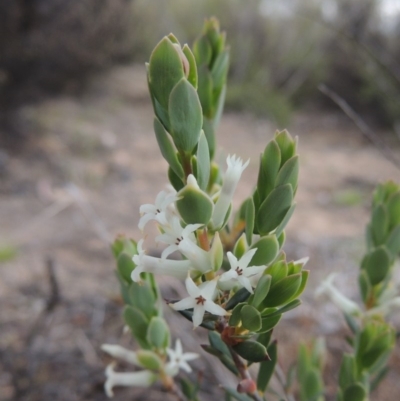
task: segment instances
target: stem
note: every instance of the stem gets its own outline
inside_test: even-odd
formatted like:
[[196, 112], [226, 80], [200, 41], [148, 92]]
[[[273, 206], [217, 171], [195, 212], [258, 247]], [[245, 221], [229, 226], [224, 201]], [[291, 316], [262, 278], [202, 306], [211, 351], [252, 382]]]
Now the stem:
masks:
[[191, 155], [189, 154], [188, 156], [184, 151], [180, 152], [181, 160], [184, 171], [185, 177], [185, 181], [186, 181], [188, 176], [193, 173], [190, 158], [191, 160]]
[[[240, 376], [242, 380], [245, 379], [253, 380], [247, 368], [247, 364], [243, 362], [239, 356], [233, 349], [231, 346], [228, 346], [230, 352], [232, 356], [233, 361], [239, 372]], [[248, 393], [248, 395], [252, 397], [255, 401], [263, 401], [263, 399], [260, 395], [257, 390], [253, 393]]]
[[161, 380], [165, 389], [169, 392], [175, 395], [178, 401], [188, 401], [186, 397], [183, 393], [179, 387], [175, 382], [173, 378], [164, 374], [161, 375]]

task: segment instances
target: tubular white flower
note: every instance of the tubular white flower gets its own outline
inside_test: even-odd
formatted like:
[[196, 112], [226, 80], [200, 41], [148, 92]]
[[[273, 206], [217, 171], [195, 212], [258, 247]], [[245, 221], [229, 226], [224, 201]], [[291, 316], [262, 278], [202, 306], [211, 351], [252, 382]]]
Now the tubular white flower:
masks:
[[345, 296], [336, 289], [333, 284], [333, 281], [336, 275], [337, 274], [332, 273], [327, 277], [315, 291], [315, 296], [318, 297], [324, 295], [328, 297], [340, 310], [347, 314], [357, 316], [361, 315], [361, 311], [359, 307], [356, 303]]
[[102, 350], [113, 357], [123, 360], [127, 362], [135, 365], [141, 367], [141, 366], [138, 360], [137, 355], [136, 353], [121, 346], [112, 344], [104, 344], [100, 346]]
[[142, 216], [139, 221], [138, 227], [142, 231], [148, 222], [152, 220], [156, 220], [159, 224], [164, 225], [168, 225], [168, 218], [173, 212], [174, 202], [178, 199], [175, 193], [169, 193], [165, 191], [161, 191], [157, 196], [154, 204], [145, 204], [140, 207], [140, 212]]
[[224, 177], [223, 183], [219, 197], [215, 205], [213, 214], [212, 219], [213, 226], [216, 228], [220, 228], [223, 223], [227, 213], [235, 191], [238, 183], [242, 174], [244, 170], [249, 164], [249, 159], [244, 165], [242, 159], [236, 157], [236, 155], [227, 157], [227, 163], [228, 167]]
[[171, 307], [176, 310], [184, 310], [193, 308], [193, 322], [194, 328], [198, 327], [202, 323], [204, 315], [206, 311], [215, 315], [222, 316], [226, 315], [227, 313], [225, 309], [213, 302], [214, 295], [216, 291], [217, 281], [216, 279], [204, 283], [198, 287], [194, 283], [190, 276], [188, 276], [185, 282], [189, 297], [183, 299], [174, 304], [170, 304]]
[[181, 241], [186, 239], [195, 243], [196, 239], [193, 233], [195, 231], [203, 225], [201, 224], [190, 224], [183, 228], [178, 217], [173, 217], [170, 221], [168, 226], [164, 226], [163, 228], [165, 232], [155, 238], [156, 242], [161, 242], [165, 243], [169, 245], [162, 253], [161, 258], [165, 259], [172, 253], [179, 249], [179, 245]]
[[113, 397], [113, 387], [117, 386], [148, 387], [156, 381], [159, 376], [150, 371], [146, 370], [135, 372], [114, 372], [114, 364], [113, 364], [108, 365], [105, 372], [107, 378], [104, 387], [106, 393], [108, 397]]
[[178, 249], [191, 263], [195, 269], [205, 273], [213, 269], [213, 257], [211, 251], [206, 251], [201, 248], [189, 239], [184, 239], [178, 244]]
[[179, 369], [182, 369], [189, 373], [193, 370], [191, 368], [187, 362], [195, 359], [199, 357], [199, 355], [195, 353], [183, 353], [182, 346], [180, 339], [176, 340], [175, 350], [168, 348], [167, 353], [169, 357], [169, 361], [166, 366], [165, 371], [170, 376], [174, 376], [179, 373]]
[[253, 293], [252, 282], [250, 278], [264, 271], [267, 266], [253, 266], [247, 267], [256, 252], [258, 248], [254, 248], [247, 251], [239, 260], [230, 252], [226, 253], [231, 266], [231, 269], [221, 275], [220, 280], [222, 282], [229, 281], [238, 282], [241, 286], [246, 288], [250, 293]]
[[180, 279], [184, 279], [189, 271], [193, 269], [192, 263], [188, 260], [172, 260], [162, 259], [146, 255], [142, 247], [143, 240], [140, 240], [137, 246], [138, 254], [134, 255], [132, 259], [136, 266], [131, 275], [132, 280], [136, 282], [141, 282], [140, 275], [142, 272], [146, 272], [171, 276]]

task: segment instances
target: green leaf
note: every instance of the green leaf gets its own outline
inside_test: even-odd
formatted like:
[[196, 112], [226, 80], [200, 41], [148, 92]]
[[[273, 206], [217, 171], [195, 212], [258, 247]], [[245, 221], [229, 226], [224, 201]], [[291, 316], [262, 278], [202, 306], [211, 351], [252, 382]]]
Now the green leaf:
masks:
[[146, 339], [148, 343], [157, 349], [164, 349], [168, 347], [170, 342], [170, 334], [168, 326], [163, 318], [156, 316], [151, 319], [147, 331]]
[[183, 52], [187, 59], [189, 63], [189, 73], [187, 78], [194, 88], [197, 89], [198, 82], [197, 69], [196, 61], [194, 56], [192, 52], [187, 44], [185, 44], [182, 49]]
[[216, 57], [215, 61], [211, 70], [211, 74], [214, 86], [214, 90], [219, 94], [220, 91], [225, 84], [229, 65], [229, 51], [223, 51]]
[[198, 66], [199, 65], [207, 65], [211, 62], [212, 52], [212, 48], [210, 43], [206, 36], [201, 36], [199, 39], [194, 42], [193, 47], [193, 52]]
[[272, 264], [272, 265], [268, 266], [264, 273], [269, 275], [273, 278], [272, 279], [271, 285], [273, 285], [288, 275], [288, 268], [287, 263], [283, 260], [279, 260]]
[[263, 345], [263, 346], [267, 348], [269, 347], [272, 335], [272, 330], [269, 331], [264, 333], [259, 334], [257, 337], [257, 341]]
[[245, 237], [245, 234], [242, 234], [236, 242], [233, 250], [233, 254], [235, 255], [237, 259], [240, 259], [245, 253], [247, 249], [247, 245]]
[[299, 289], [301, 284], [302, 278], [301, 274], [295, 274], [282, 279], [272, 286], [267, 296], [263, 302], [263, 307], [274, 307], [282, 305], [287, 302], [297, 293]]
[[400, 224], [400, 193], [398, 192], [394, 194], [389, 197], [387, 205], [388, 217], [390, 228]]
[[275, 187], [276, 178], [278, 173], [281, 162], [281, 152], [277, 143], [275, 140], [271, 140], [266, 147], [263, 154], [261, 156], [260, 165], [260, 169], [257, 186], [259, 194], [263, 201]]
[[359, 282], [360, 292], [364, 303], [367, 303], [371, 295], [372, 288], [371, 284], [369, 280], [369, 276], [365, 270], [361, 270], [359, 276]]
[[245, 202], [244, 209], [245, 207], [245, 231], [247, 243], [250, 246], [252, 243], [252, 237], [254, 229], [255, 219], [255, 208], [254, 203], [252, 198], [250, 196]]
[[271, 284], [272, 279], [270, 275], [263, 275], [258, 282], [254, 292], [254, 296], [251, 303], [255, 308], [257, 308], [265, 298], [267, 295], [269, 291]]
[[288, 132], [289, 131], [283, 130], [285, 131], [278, 132], [275, 134], [275, 138], [274, 138], [278, 145], [280, 149], [281, 153], [281, 164], [279, 165], [283, 166], [286, 162], [288, 160], [294, 156], [296, 149], [296, 144]]
[[158, 370], [162, 367], [163, 363], [159, 357], [158, 356], [158, 355], [151, 351], [145, 350], [139, 350], [136, 352], [138, 360], [141, 366], [147, 369], [154, 370]]
[[343, 394], [343, 401], [365, 401], [366, 399], [367, 394], [365, 389], [364, 388], [361, 383], [355, 383], [346, 388]]
[[221, 337], [217, 332], [213, 331], [209, 331], [208, 335], [209, 341], [211, 346], [226, 355], [229, 356], [231, 355], [228, 347], [225, 343], [221, 338]]
[[209, 182], [210, 176], [210, 155], [207, 140], [203, 131], [202, 130], [200, 137], [197, 149], [197, 180], [198, 184], [201, 189], [206, 190]]
[[[294, 212], [296, 207], [296, 203], [293, 203], [289, 210], [288, 210], [280, 224], [277, 228], [275, 232], [276, 237], [280, 237], [284, 232], [283, 230], [285, 229], [291, 218]], [[280, 247], [284, 246], [282, 245], [284, 244], [280, 244]]]
[[158, 44], [152, 52], [149, 63], [149, 77], [152, 93], [163, 109], [167, 110], [169, 101], [170, 94], [175, 85], [184, 77], [183, 64], [177, 49], [175, 47], [171, 40], [166, 37], [164, 37]]
[[174, 142], [178, 150], [185, 152], [191, 153], [197, 144], [198, 143], [203, 123], [202, 110], [199, 98], [196, 91], [190, 83], [183, 77], [176, 85], [170, 94], [168, 110], [170, 122], [171, 132]]
[[236, 375], [240, 374], [239, 373], [231, 357], [224, 354], [220, 351], [210, 346], [206, 345], [201, 345], [202, 349], [208, 353], [217, 357], [224, 365], [226, 367], [233, 373]]
[[171, 184], [177, 192], [181, 190], [184, 186], [184, 185], [183, 181], [179, 178], [171, 168], [172, 167], [169, 167], [168, 172], [168, 177]]
[[259, 331], [260, 333], [264, 333], [269, 331], [273, 329], [279, 322], [282, 316], [281, 314], [274, 314], [276, 313], [269, 315], [271, 316], [262, 317], [261, 323], [261, 327]]
[[213, 117], [213, 99], [212, 94], [213, 84], [211, 75], [207, 67], [201, 64], [198, 69], [198, 94], [201, 104], [203, 113], [206, 118], [211, 120]]
[[125, 306], [123, 314], [124, 319], [125, 323], [129, 326], [133, 335], [138, 342], [141, 347], [146, 349], [150, 348], [148, 343], [146, 339], [147, 333], [147, 329], [149, 322], [145, 315], [141, 312], [138, 308], [130, 306]]
[[246, 305], [242, 307], [241, 312], [241, 318], [243, 327], [253, 332], [257, 332], [261, 327], [261, 315], [259, 311], [254, 307], [250, 305]]
[[238, 304], [242, 302], [244, 302], [249, 298], [250, 294], [245, 288], [241, 288], [234, 294], [232, 298], [229, 299], [225, 307], [226, 310], [230, 310], [232, 309]]
[[344, 354], [340, 369], [339, 378], [339, 384], [342, 389], [345, 389], [349, 386], [356, 381], [357, 375], [357, 369], [354, 355], [350, 354]]
[[266, 348], [258, 342], [254, 341], [245, 341], [233, 346], [234, 351], [240, 356], [245, 359], [251, 362], [261, 362], [269, 359]]
[[362, 261], [362, 266], [367, 273], [370, 281], [372, 285], [376, 285], [383, 281], [388, 273], [390, 268], [390, 255], [387, 250], [385, 246], [380, 246], [366, 255], [366, 258]]
[[295, 295], [292, 298], [292, 299], [297, 298], [303, 293], [307, 284], [309, 276], [309, 270], [304, 270], [300, 272], [301, 276], [301, 283], [299, 288]]
[[392, 231], [386, 241], [386, 246], [387, 248], [391, 253], [393, 257], [395, 259], [400, 252], [400, 225], [397, 225]]
[[229, 324], [231, 326], [237, 326], [240, 324], [241, 320], [241, 309], [246, 305], [248, 305], [245, 303], [238, 303], [233, 309], [231, 317], [230, 315]]
[[210, 160], [212, 160], [215, 154], [216, 142], [214, 128], [211, 121], [207, 118], [203, 116], [203, 130], [207, 140], [209, 152], [210, 154]]
[[270, 317], [283, 314], [297, 307], [301, 304], [301, 301], [298, 299], [294, 299], [284, 306], [271, 313], [266, 313], [262, 312], [262, 316]]
[[176, 151], [163, 126], [156, 116], [154, 120], [154, 129], [156, 136], [157, 141], [162, 155], [176, 175], [182, 180], [185, 178], [184, 172], [182, 167], [180, 163], [177, 158]]
[[257, 378], [257, 388], [262, 394], [266, 391], [269, 382], [274, 372], [277, 361], [277, 343], [275, 340], [268, 348], [267, 350], [271, 360], [261, 362]]
[[316, 368], [311, 368], [305, 373], [304, 379], [301, 383], [300, 399], [303, 401], [313, 400], [317, 400], [318, 396], [320, 396], [323, 392], [323, 384], [321, 374]]
[[148, 283], [144, 283], [141, 285], [133, 281], [130, 286], [129, 293], [131, 304], [146, 315], [147, 318], [154, 316], [157, 312], [155, 308], [155, 300], [154, 295]]
[[214, 205], [212, 201], [206, 193], [193, 185], [187, 184], [182, 190], [178, 192], [178, 198], [181, 198], [175, 203], [180, 215], [186, 224], [202, 224], [207, 225], [212, 216]]
[[371, 225], [373, 236], [375, 246], [378, 246], [384, 244], [387, 234], [389, 226], [388, 214], [385, 205], [380, 205], [373, 210], [372, 216]]
[[296, 191], [299, 171], [299, 159], [297, 155], [289, 159], [285, 163], [280, 170], [277, 176], [275, 186], [277, 187], [281, 185], [290, 184], [292, 187], [293, 193]]
[[117, 262], [117, 269], [122, 279], [127, 283], [132, 283], [131, 274], [135, 267], [135, 265], [132, 260], [132, 257], [127, 254], [128, 253], [123, 252], [123, 253], [119, 255]]
[[250, 249], [257, 249], [257, 250], [250, 262], [248, 266], [261, 266], [265, 265], [266, 266], [273, 262], [278, 254], [279, 250], [279, 244], [277, 239], [275, 235], [269, 235], [263, 237], [254, 244], [252, 245]]
[[287, 185], [280, 186], [274, 189], [260, 206], [257, 216], [257, 226], [260, 234], [268, 234], [277, 228], [282, 222], [290, 208], [293, 200], [293, 192], [290, 184], [285, 184]]

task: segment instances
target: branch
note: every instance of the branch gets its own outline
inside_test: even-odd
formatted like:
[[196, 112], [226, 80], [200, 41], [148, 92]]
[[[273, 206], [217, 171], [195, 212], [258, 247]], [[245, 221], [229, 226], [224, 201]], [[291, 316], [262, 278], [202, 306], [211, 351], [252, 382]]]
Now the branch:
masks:
[[351, 107], [347, 102], [336, 93], [329, 88], [325, 85], [320, 85], [318, 88], [321, 92], [331, 99], [335, 104], [339, 106], [342, 110], [356, 125], [360, 130], [364, 136], [370, 140], [373, 145], [382, 153], [384, 157], [388, 160], [398, 169], [400, 169], [400, 163], [394, 154], [391, 149], [380, 137], [375, 134], [372, 130], [365, 122]]

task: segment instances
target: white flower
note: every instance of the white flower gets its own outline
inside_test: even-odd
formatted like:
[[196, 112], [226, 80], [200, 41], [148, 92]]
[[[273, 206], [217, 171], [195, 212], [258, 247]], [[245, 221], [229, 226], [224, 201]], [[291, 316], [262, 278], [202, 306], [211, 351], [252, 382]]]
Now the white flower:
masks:
[[156, 220], [159, 224], [164, 225], [168, 225], [168, 216], [172, 213], [173, 207], [173, 203], [178, 199], [176, 194], [165, 192], [167, 191], [161, 191], [157, 196], [154, 204], [145, 204], [140, 207], [140, 212], [142, 216], [139, 221], [138, 227], [141, 231], [150, 220]]
[[230, 280], [237, 281], [251, 293], [253, 293], [252, 283], [249, 278], [264, 271], [266, 266], [253, 266], [247, 267], [256, 252], [258, 248], [254, 248], [247, 251], [239, 260], [230, 252], [226, 253], [228, 258], [231, 266], [231, 269], [221, 275], [220, 280], [222, 282]]
[[189, 373], [193, 371], [187, 362], [195, 359], [199, 357], [199, 355], [195, 353], [183, 353], [182, 347], [180, 339], [176, 340], [175, 350], [168, 348], [167, 351], [169, 357], [169, 361], [166, 366], [166, 371], [169, 376], [174, 376], [179, 373], [179, 369], [182, 369]]
[[146, 272], [164, 275], [168, 275], [180, 279], [184, 279], [189, 271], [193, 269], [192, 263], [188, 260], [172, 260], [162, 259], [146, 255], [142, 247], [143, 240], [140, 240], [137, 246], [138, 254], [134, 255], [132, 259], [136, 266], [131, 275], [132, 280], [136, 282], [141, 282], [140, 275], [142, 272]]
[[114, 363], [110, 363], [112, 364], [108, 365], [105, 372], [106, 376], [105, 391], [108, 397], [113, 397], [113, 386], [127, 386], [148, 387], [156, 381], [158, 377], [158, 375], [150, 371], [146, 370], [135, 372], [114, 372]]
[[213, 214], [212, 219], [213, 226], [216, 228], [220, 228], [224, 221], [230, 205], [232, 199], [238, 183], [240, 179], [242, 173], [249, 163], [249, 159], [244, 165], [242, 159], [236, 157], [236, 155], [227, 157], [227, 163], [228, 167], [224, 177], [223, 183], [219, 197], [215, 205]]
[[198, 287], [195, 284], [189, 275], [185, 282], [189, 297], [183, 299], [174, 304], [170, 304], [173, 309], [178, 310], [184, 310], [193, 308], [193, 323], [194, 327], [198, 327], [202, 323], [204, 315], [206, 311], [216, 315], [222, 316], [227, 314], [225, 309], [213, 302], [214, 294], [216, 290], [217, 283], [216, 279], [204, 283]]
[[116, 358], [120, 359], [137, 366], [141, 366], [138, 360], [137, 355], [136, 353], [123, 347], [118, 345], [108, 344], [103, 344], [101, 347], [102, 350], [112, 356]]
[[190, 224], [183, 228], [178, 217], [173, 217], [168, 225], [167, 225], [162, 228], [166, 231], [164, 233], [156, 237], [156, 242], [161, 242], [165, 243], [169, 245], [162, 253], [161, 258], [166, 258], [172, 253], [179, 249], [179, 245], [181, 241], [186, 239], [193, 242], [197, 240], [196, 239], [193, 233], [195, 231], [203, 225], [201, 224]]
[[213, 256], [210, 251], [206, 251], [201, 248], [196, 244], [189, 239], [184, 238], [179, 244], [178, 247], [179, 251], [190, 261], [194, 268], [204, 273], [208, 272], [208, 271], [212, 270], [213, 266]]
[[317, 297], [324, 295], [328, 297], [340, 310], [347, 314], [357, 316], [361, 314], [361, 311], [359, 307], [356, 303], [345, 296], [336, 289], [333, 284], [333, 281], [336, 275], [332, 273], [325, 279], [317, 289], [315, 293]]

